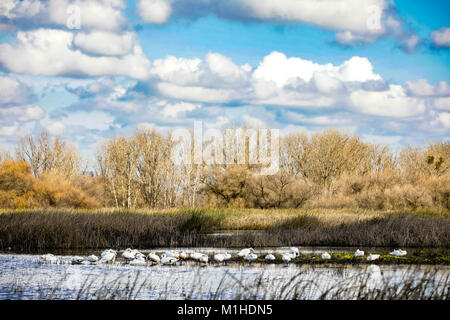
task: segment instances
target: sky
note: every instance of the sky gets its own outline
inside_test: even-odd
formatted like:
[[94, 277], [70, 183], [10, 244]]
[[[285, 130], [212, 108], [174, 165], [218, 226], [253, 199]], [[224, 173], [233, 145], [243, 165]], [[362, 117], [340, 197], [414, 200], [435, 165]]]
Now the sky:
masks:
[[277, 128], [284, 134], [299, 131], [313, 133], [334, 128], [359, 135], [364, 141], [384, 144], [397, 148], [407, 144], [418, 145], [449, 139], [450, 132], [450, 2], [446, 0], [423, 1], [395, 0], [149, 0], [128, 1], [119, 0], [1, 0], [0, 8], [0, 150], [12, 150], [20, 135], [40, 133], [44, 129], [77, 145], [83, 155], [92, 156], [101, 141], [111, 136], [130, 135], [138, 129], [154, 129], [165, 133], [180, 128], [192, 129], [195, 121], [202, 121], [204, 127], [224, 129], [232, 125]]

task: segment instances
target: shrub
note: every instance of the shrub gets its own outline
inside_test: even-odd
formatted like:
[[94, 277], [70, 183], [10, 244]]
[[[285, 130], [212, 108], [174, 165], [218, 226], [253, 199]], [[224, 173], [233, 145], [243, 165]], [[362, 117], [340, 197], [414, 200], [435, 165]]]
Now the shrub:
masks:
[[64, 178], [60, 175], [54, 172], [45, 172], [38, 179], [32, 176], [30, 165], [23, 161], [5, 161], [0, 164], [0, 207], [7, 208], [24, 208], [47, 207], [93, 208], [99, 206], [97, 202], [80, 189]]

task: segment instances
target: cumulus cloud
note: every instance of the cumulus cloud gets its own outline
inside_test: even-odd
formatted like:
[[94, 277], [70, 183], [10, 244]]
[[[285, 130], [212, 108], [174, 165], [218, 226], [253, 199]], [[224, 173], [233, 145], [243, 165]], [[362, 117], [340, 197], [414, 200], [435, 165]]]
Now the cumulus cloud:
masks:
[[153, 23], [157, 24], [166, 22], [169, 18], [171, 14], [172, 10], [171, 6], [172, 0], [140, 0], [137, 5], [138, 12], [143, 21], [149, 23]]
[[434, 105], [437, 109], [442, 110], [450, 111], [450, 97], [447, 97], [443, 98], [438, 98], [434, 99]]
[[300, 113], [289, 111], [284, 113], [285, 119], [295, 123], [301, 123], [317, 125], [326, 126], [340, 126], [349, 124], [350, 120], [346, 117], [339, 115], [334, 115], [330, 116], [326, 115], [312, 116], [306, 116]]
[[432, 31], [431, 36], [432, 42], [435, 47], [442, 48], [449, 48], [450, 46], [450, 28], [446, 27], [444, 27], [438, 30]]
[[212, 84], [216, 87], [226, 88], [229, 87], [239, 87], [245, 84], [248, 79], [249, 70], [248, 65], [240, 66], [236, 65], [232, 60], [218, 53], [208, 53], [204, 60], [196, 58], [195, 59], [177, 58], [173, 56], [169, 56], [163, 59], [158, 59], [154, 61], [150, 73], [159, 80], [165, 82], [170, 82], [179, 85], [202, 86], [209, 86]]
[[109, 114], [101, 111], [94, 111], [89, 112], [83, 111], [72, 112], [61, 118], [58, 122], [64, 125], [64, 127], [73, 126], [77, 126], [85, 128], [89, 130], [98, 130], [103, 131], [108, 129], [113, 123], [115, 118]]
[[351, 93], [349, 98], [351, 106], [356, 110], [364, 114], [379, 116], [394, 117], [409, 117], [418, 115], [424, 113], [426, 109], [425, 103], [419, 99], [407, 96], [407, 95], [403, 87], [398, 85], [390, 85], [388, 91], [370, 91], [358, 90]]
[[178, 102], [180, 103], [169, 103], [165, 105], [162, 111], [162, 114], [166, 117], [171, 118], [175, 118], [184, 116], [189, 112], [201, 108], [201, 106], [202, 105], [183, 102]]
[[[322, 74], [322, 84], [325, 85], [323, 75], [328, 76], [328, 82], [332, 79], [349, 82], [354, 81], [362, 82], [370, 80], [380, 80], [381, 76], [373, 73], [373, 67], [367, 58], [357, 57], [353, 57], [339, 66], [334, 66], [331, 64], [320, 65], [308, 60], [294, 57], [288, 58], [282, 53], [278, 52], [274, 52], [265, 57], [252, 76], [257, 79], [263, 79], [267, 81], [272, 81], [280, 87], [290, 84], [300, 79], [306, 82], [310, 81], [315, 73], [318, 72]], [[336, 82], [330, 85], [336, 87]]]
[[247, 65], [239, 66], [230, 59], [220, 54], [214, 53], [208, 53], [204, 59], [194, 58], [195, 59], [177, 58], [172, 56], [154, 61], [150, 72], [152, 79], [156, 82], [155, 87], [162, 96], [175, 99], [208, 103], [230, 103], [234, 102], [256, 104], [301, 107], [329, 107], [334, 105], [347, 91], [362, 88], [369, 90], [384, 90], [374, 83], [383, 82], [381, 76], [375, 73], [372, 65], [367, 58], [355, 56], [336, 66], [330, 63], [326, 64], [320, 64], [297, 57], [288, 57], [280, 52], [273, 52], [262, 59], [258, 66], [254, 69]]
[[282, 0], [278, 1], [266, 0], [232, 0], [228, 1], [214, 0], [205, 1], [187, 0], [140, 0], [139, 5], [141, 16], [145, 22], [148, 11], [155, 11], [150, 16], [149, 22], [161, 23], [167, 20], [172, 12], [175, 17], [193, 17], [201, 15], [214, 14], [223, 18], [238, 20], [244, 20], [248, 19], [277, 22], [308, 23], [334, 30], [348, 30], [358, 32], [368, 32], [378, 28], [377, 21], [372, 23], [375, 7], [381, 12], [375, 12], [381, 14], [387, 7], [385, 0], [324, 0], [320, 1], [310, 0]]
[[73, 39], [73, 44], [82, 51], [89, 54], [110, 56], [123, 55], [130, 53], [137, 44], [137, 37], [135, 33], [131, 32], [125, 32], [120, 34], [102, 31], [92, 31], [94, 32], [84, 33], [78, 32]]
[[269, 0], [231, 0], [227, 1], [217, 0], [200, 1], [196, 0], [140, 0], [138, 4], [138, 12], [144, 22], [157, 24], [167, 22], [171, 17], [178, 18], [189, 18], [193, 19], [202, 16], [214, 15], [224, 19], [247, 22], [267, 22], [277, 24], [310, 24], [318, 27], [336, 31], [336, 43], [346, 46], [371, 43], [382, 37], [393, 36], [397, 41], [400, 48], [407, 52], [413, 52], [418, 48], [421, 42], [419, 37], [411, 30], [407, 26], [405, 22], [397, 16], [394, 3], [388, 0], [281, 0], [277, 1]]
[[123, 28], [126, 23], [126, 20], [122, 12], [125, 7], [123, 0], [75, 0], [71, 1], [67, 0], [2, 0], [0, 3], [0, 22], [12, 30], [19, 28], [23, 29], [34, 28], [43, 26], [67, 28], [67, 22], [73, 12], [67, 9], [74, 6], [79, 9], [81, 25], [81, 29], [93, 29], [117, 31]]
[[450, 128], [450, 112], [443, 112], [438, 114], [437, 119], [444, 127], [449, 128]]
[[14, 78], [6, 76], [0, 76], [0, 105], [17, 104], [27, 103], [31, 96], [31, 92], [28, 87]]
[[157, 84], [158, 90], [165, 96], [171, 98], [182, 100], [195, 101], [199, 101], [209, 103], [224, 103], [239, 99], [239, 97], [235, 95], [235, 91], [231, 90], [210, 88], [198, 86], [182, 86], [172, 83], [162, 82]]
[[431, 96], [450, 96], [450, 85], [445, 81], [441, 81], [435, 84], [436, 85], [432, 85], [425, 79], [417, 79], [415, 80], [409, 80], [405, 82], [405, 86], [409, 94], [415, 96], [424, 96], [422, 97]]
[[25, 84], [14, 78], [7, 76], [0, 76], [0, 86], [2, 89], [0, 92], [0, 135], [9, 136], [16, 134], [21, 124], [28, 122], [42, 119], [45, 115], [45, 111], [39, 106], [34, 103], [34, 97], [30, 89]]
[[[21, 31], [17, 33], [17, 39], [13, 44], [5, 43], [0, 45], [0, 62], [7, 71], [19, 73], [27, 73], [35, 75], [63, 76], [99, 76], [104, 75], [127, 76], [133, 78], [142, 79], [147, 77], [150, 62], [143, 52], [141, 47], [135, 44], [131, 51], [124, 55], [119, 57], [91, 56], [74, 47], [74, 34], [70, 32], [56, 29], [39, 29], [31, 31]], [[94, 50], [92, 46], [90, 50]]]

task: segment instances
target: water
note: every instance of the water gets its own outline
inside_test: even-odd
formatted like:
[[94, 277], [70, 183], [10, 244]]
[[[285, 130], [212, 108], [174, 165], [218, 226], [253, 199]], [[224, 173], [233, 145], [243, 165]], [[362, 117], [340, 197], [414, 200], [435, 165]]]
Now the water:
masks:
[[[432, 294], [438, 290], [448, 290], [449, 284], [447, 280], [450, 270], [449, 266], [417, 266], [413, 267], [398, 265], [326, 265], [316, 266], [291, 264], [286, 266], [277, 264], [259, 264], [251, 265], [240, 263], [200, 265], [192, 262], [174, 266], [163, 266], [159, 265], [138, 267], [118, 262], [113, 265], [74, 265], [70, 263], [72, 255], [59, 255], [60, 264], [43, 264], [39, 262], [39, 256], [30, 254], [0, 254], [0, 299], [187, 299], [220, 299], [253, 298], [260, 299], [269, 298], [282, 299], [287, 298], [316, 299], [327, 292], [329, 298], [333, 298], [333, 291], [336, 295], [344, 288], [358, 287], [361, 283], [365, 284], [365, 291], [375, 291], [390, 285], [394, 293], [406, 283], [419, 283], [422, 277], [427, 276], [429, 280], [423, 288], [424, 294]], [[204, 248], [200, 252], [232, 252], [232, 250]], [[285, 248], [272, 249], [273, 252], [283, 252]], [[356, 298], [354, 294], [347, 293], [346, 298]], [[314, 253], [323, 251], [315, 248]], [[328, 247], [326, 251], [333, 252]], [[308, 251], [303, 248], [302, 252]]]

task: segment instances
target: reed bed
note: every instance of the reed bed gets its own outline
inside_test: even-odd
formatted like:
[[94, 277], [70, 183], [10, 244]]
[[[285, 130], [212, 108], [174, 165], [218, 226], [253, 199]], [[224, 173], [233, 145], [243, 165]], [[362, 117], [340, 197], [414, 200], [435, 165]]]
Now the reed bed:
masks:
[[[326, 210], [321, 211], [307, 210], [213, 210], [179, 209], [159, 211], [128, 211], [106, 210], [91, 211], [75, 210], [41, 210], [9, 211], [5, 210], [0, 213], [0, 248], [5, 249], [9, 247], [17, 251], [24, 251], [48, 249], [113, 248], [197, 247], [204, 246], [220, 247], [265, 246], [372, 246], [395, 247], [450, 247], [450, 220], [447, 212], [410, 212], [350, 211]], [[257, 230], [257, 232], [237, 232], [232, 236], [219, 235], [213, 237], [208, 234], [221, 230]]]

